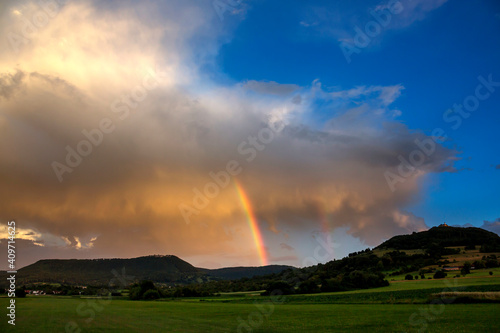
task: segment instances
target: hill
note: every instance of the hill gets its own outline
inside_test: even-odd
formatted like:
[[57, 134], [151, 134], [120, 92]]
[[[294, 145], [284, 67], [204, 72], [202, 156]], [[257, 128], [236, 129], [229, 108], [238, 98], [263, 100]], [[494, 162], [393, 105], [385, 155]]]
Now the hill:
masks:
[[342, 259], [299, 269], [285, 270], [279, 273], [262, 276], [256, 276], [250, 279], [242, 279], [238, 281], [211, 281], [191, 286], [189, 291], [185, 288], [169, 291], [172, 296], [181, 295], [226, 292], [240, 292], [265, 289], [267, 294], [275, 290], [279, 290], [284, 293], [313, 293], [343, 291], [388, 286], [387, 278], [399, 277], [403, 279], [409, 274], [412, 278], [433, 278], [435, 274], [448, 264], [460, 266], [469, 261], [478, 268], [490, 269], [499, 267], [498, 255], [500, 243], [500, 236], [479, 228], [436, 227], [427, 231], [406, 235], [396, 236], [383, 243], [374, 249], [367, 249], [352, 253]]
[[[40, 282], [74, 285], [91, 285], [98, 286], [107, 285], [125, 270], [125, 275], [134, 281], [149, 280], [165, 285], [192, 284], [206, 284], [195, 288], [201, 290], [216, 291], [261, 290], [274, 282], [285, 281], [295, 288], [301, 286], [304, 291], [319, 290], [319, 286], [325, 291], [333, 291], [357, 288], [367, 288], [385, 285], [384, 277], [418, 271], [424, 268], [439, 264], [443, 256], [457, 253], [458, 249], [451, 249], [446, 247], [480, 246], [479, 252], [484, 253], [500, 252], [500, 237], [494, 233], [478, 228], [434, 227], [427, 231], [405, 235], [396, 236], [384, 242], [373, 250], [368, 249], [350, 254], [345, 258], [301, 269], [288, 266], [275, 265], [260, 267], [233, 267], [217, 269], [198, 268], [173, 255], [159, 256], [149, 256], [129, 259], [55, 260], [42, 260], [18, 270], [17, 279], [18, 285]], [[5, 285], [5, 272], [0, 272], [0, 284]], [[412, 249], [421, 249], [417, 253], [403, 252]], [[489, 258], [495, 262], [494, 268], [498, 263], [496, 258]], [[233, 281], [245, 278], [242, 282]]]
[[217, 278], [228, 280], [238, 279], [243, 278], [252, 278], [252, 277], [279, 273], [287, 269], [293, 268], [294, 267], [283, 265], [267, 265], [269, 266], [253, 267], [234, 267], [224, 268], [218, 269], [206, 270], [206, 273], [210, 276]]
[[[18, 285], [41, 282], [80, 285], [107, 285], [123, 275], [123, 270], [128, 278], [135, 281], [148, 280], [165, 284], [181, 284], [226, 279], [237, 279], [245, 277], [251, 277], [279, 272], [293, 267], [275, 265], [260, 267], [240, 267], [216, 269], [213, 270], [195, 267], [189, 263], [173, 255], [154, 255], [128, 259], [74, 259], [62, 260], [58, 259], [42, 260], [18, 270], [17, 277]], [[7, 281], [2, 277], [6, 272], [0, 272], [1, 281]]]
[[428, 248], [432, 245], [437, 245], [442, 247], [476, 245], [482, 245], [495, 247], [490, 251], [498, 251], [494, 248], [500, 247], [500, 237], [494, 233], [480, 228], [470, 227], [466, 228], [456, 227], [441, 227], [434, 227], [426, 231], [405, 235], [395, 236], [379, 245], [374, 249], [394, 249], [399, 250], [420, 249], [424, 249]]
[[133, 276], [134, 279], [151, 280], [158, 282], [179, 282], [183, 281], [194, 280], [201, 274], [197, 268], [175, 256], [148, 256], [129, 259], [74, 259], [62, 260], [56, 259], [42, 260], [18, 270], [17, 279], [20, 283], [47, 282], [52, 283], [82, 284], [87, 285], [107, 285], [111, 280], [116, 279], [116, 274], [121, 275], [124, 268], [126, 276]]

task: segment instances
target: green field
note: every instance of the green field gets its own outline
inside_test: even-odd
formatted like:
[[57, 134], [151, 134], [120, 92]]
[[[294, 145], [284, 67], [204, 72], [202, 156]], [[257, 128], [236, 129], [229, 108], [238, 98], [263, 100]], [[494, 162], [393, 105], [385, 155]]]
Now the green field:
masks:
[[[95, 317], [91, 320], [90, 312], [84, 316], [77, 315], [77, 309], [86, 300], [45, 297], [18, 300], [16, 332], [64, 332], [68, 322], [74, 322], [82, 331], [95, 332], [233, 332], [238, 331], [239, 319], [249, 321], [253, 326], [253, 332], [416, 332], [425, 327], [430, 332], [494, 332], [500, 330], [500, 325], [497, 319], [500, 314], [498, 304], [451, 304], [441, 307], [428, 305], [384, 304], [377, 305], [333, 304], [292, 304], [276, 305], [273, 312], [267, 319], [265, 315], [260, 315], [256, 306], [252, 304], [213, 303], [172, 301], [166, 302], [137, 302], [122, 300], [114, 300], [95, 313]], [[4, 318], [0, 326], [2, 332], [15, 330], [8, 328]], [[7, 300], [1, 299], [3, 309]], [[270, 312], [267, 304], [265, 313]], [[249, 330], [241, 328], [242, 333]], [[85, 312], [91, 307], [85, 307]]]
[[[346, 292], [286, 296], [282, 299], [271, 301], [269, 297], [263, 297], [254, 292], [246, 293], [227, 293], [218, 297], [152, 301], [130, 301], [119, 297], [103, 304], [97, 298], [41, 296], [34, 296], [17, 300], [16, 328], [7, 325], [7, 318], [4, 313], [0, 326], [0, 332], [65, 332], [68, 326], [68, 332], [239, 332], [290, 332], [479, 332], [500, 332], [500, 304], [428, 304], [429, 294], [452, 290], [469, 291], [500, 291], [500, 278], [494, 277], [463, 278], [442, 280], [423, 280], [391, 283], [390, 287]], [[0, 298], [0, 307], [6, 311], [8, 298]]]

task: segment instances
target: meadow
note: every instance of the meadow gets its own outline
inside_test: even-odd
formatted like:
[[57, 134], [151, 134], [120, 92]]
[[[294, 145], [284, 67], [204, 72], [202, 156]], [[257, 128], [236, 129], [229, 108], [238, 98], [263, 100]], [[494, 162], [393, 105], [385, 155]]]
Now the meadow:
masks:
[[[107, 301], [92, 297], [34, 296], [16, 300], [17, 317], [15, 330], [8, 324], [5, 315], [0, 324], [0, 331], [31, 332], [425, 332], [499, 332], [500, 304], [429, 304], [429, 298], [431, 294], [455, 290], [466, 292], [500, 291], [500, 280], [498, 276], [486, 277], [392, 282], [390, 286], [381, 288], [346, 292], [305, 295], [292, 295], [277, 299], [260, 296], [256, 293], [226, 293], [219, 297], [193, 298], [178, 300], [165, 299], [157, 301], [131, 301], [120, 297]], [[9, 300], [4, 297], [0, 299], [0, 307], [5, 309]]]

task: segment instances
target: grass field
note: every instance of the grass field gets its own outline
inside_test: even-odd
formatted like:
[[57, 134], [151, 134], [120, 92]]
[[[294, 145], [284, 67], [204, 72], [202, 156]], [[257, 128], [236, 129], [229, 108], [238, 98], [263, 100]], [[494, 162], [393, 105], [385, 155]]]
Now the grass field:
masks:
[[[451, 304], [444, 306], [392, 304], [367, 305], [343, 304], [292, 304], [276, 305], [269, 317], [262, 315], [254, 304], [213, 303], [172, 301], [165, 302], [136, 302], [124, 300], [114, 300], [100, 311], [96, 311], [93, 320], [89, 313], [81, 317], [76, 311], [87, 301], [79, 299], [46, 297], [19, 299], [15, 332], [65, 332], [66, 325], [72, 323], [84, 332], [250, 332], [249, 327], [255, 332], [415, 332], [425, 328], [430, 332], [498, 332], [500, 328], [498, 321], [499, 309], [498, 304]], [[7, 328], [5, 317], [0, 326], [2, 332], [15, 330]], [[2, 309], [6, 304], [6, 299], [0, 299]], [[270, 313], [268, 304], [264, 313]], [[92, 307], [84, 307], [88, 311]], [[79, 332], [75, 329], [69, 332]]]
[[[15, 329], [8, 324], [6, 315], [0, 322], [0, 332], [203, 332], [420, 332], [500, 332], [500, 304], [428, 304], [429, 295], [454, 290], [483, 293], [490, 291], [500, 291], [500, 277], [473, 278], [437, 280], [423, 280], [392, 283], [389, 287], [349, 292], [286, 296], [280, 303], [272, 303], [268, 297], [262, 297], [255, 293], [226, 293], [219, 297], [153, 301], [149, 302], [118, 299], [103, 303], [95, 298], [35, 296], [17, 300]], [[0, 308], [5, 309], [8, 303], [8, 298], [0, 298]]]

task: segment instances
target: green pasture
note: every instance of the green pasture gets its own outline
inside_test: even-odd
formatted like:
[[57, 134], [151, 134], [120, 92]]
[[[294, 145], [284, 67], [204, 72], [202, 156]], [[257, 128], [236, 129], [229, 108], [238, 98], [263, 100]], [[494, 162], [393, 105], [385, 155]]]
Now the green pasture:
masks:
[[[154, 302], [119, 300], [114, 300], [107, 304], [99, 306], [98, 302], [90, 304], [88, 299], [45, 297], [30, 297], [18, 300], [17, 309], [16, 328], [8, 327], [5, 316], [0, 325], [0, 332], [66, 332], [66, 326], [69, 332], [249, 332], [291, 332], [415, 332], [425, 328], [427, 332], [494, 332], [500, 330], [500, 325], [498, 321], [499, 309], [498, 304], [456, 304], [442, 305], [380, 304], [376, 305], [362, 304], [277, 304], [268, 303], [239, 304], [216, 302], [184, 302], [172, 301]], [[7, 298], [1, 298], [0, 303], [3, 309], [7, 303]]]
[[[198, 298], [175, 300], [165, 299], [157, 301], [131, 301], [121, 297], [108, 301], [93, 297], [30, 296], [16, 300], [16, 327], [9, 326], [4, 313], [0, 322], [0, 332], [316, 332], [500, 332], [500, 304], [429, 304], [429, 295], [452, 290], [481, 292], [490, 291], [500, 291], [500, 279], [488, 277], [474, 278], [396, 282], [387, 287], [346, 292], [283, 296], [282, 300], [259, 296], [257, 292], [241, 293], [226, 293], [218, 297]], [[0, 299], [0, 307], [5, 312], [9, 299], [4, 297]]]

